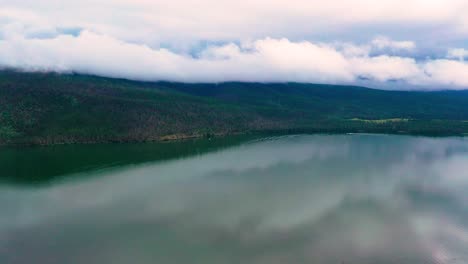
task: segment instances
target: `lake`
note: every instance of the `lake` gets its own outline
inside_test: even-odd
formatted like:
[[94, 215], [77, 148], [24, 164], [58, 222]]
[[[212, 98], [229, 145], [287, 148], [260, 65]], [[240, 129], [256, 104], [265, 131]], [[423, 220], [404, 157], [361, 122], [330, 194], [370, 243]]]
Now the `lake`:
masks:
[[169, 143], [59, 146], [43, 148], [0, 148], [0, 263], [70, 264], [129, 263], [271, 264], [282, 263], [352, 264], [429, 263], [451, 264], [468, 263], [468, 139], [356, 134], [352, 135], [305, 135], [270, 137], [239, 137]]

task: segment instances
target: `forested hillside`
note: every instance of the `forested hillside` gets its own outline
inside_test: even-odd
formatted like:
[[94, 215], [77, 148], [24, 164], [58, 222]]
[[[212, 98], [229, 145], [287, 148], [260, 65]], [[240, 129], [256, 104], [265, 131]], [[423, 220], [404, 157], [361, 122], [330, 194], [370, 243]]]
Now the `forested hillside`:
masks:
[[438, 135], [460, 135], [468, 132], [468, 91], [417, 92], [386, 91], [356, 87], [290, 83], [280, 84], [236, 83], [208, 84], [156, 83], [140, 82], [80, 75], [65, 75], [50, 73], [23, 73], [3, 70], [0, 74], [0, 144], [42, 144], [116, 142], [166, 140], [182, 138], [257, 132], [299, 133], [304, 132], [342, 133], [348, 132], [400, 133]]

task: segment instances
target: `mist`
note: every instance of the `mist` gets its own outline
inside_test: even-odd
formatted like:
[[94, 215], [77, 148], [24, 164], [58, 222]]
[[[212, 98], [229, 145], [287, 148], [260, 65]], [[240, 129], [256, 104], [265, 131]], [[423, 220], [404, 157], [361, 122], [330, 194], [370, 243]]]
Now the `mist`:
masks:
[[[237, 1], [235, 5], [229, 1], [174, 1], [169, 4], [159, 1], [104, 0], [90, 8], [91, 2], [70, 0], [58, 2], [46, 0], [39, 3], [27, 0], [13, 1], [5, 0], [0, 11], [0, 68], [12, 68], [24, 71], [51, 71], [63, 73], [78, 73], [145, 81], [204, 82], [212, 83], [232, 81], [255, 82], [294, 82], [340, 84], [357, 84], [386, 89], [440, 90], [445, 89], [468, 89], [467, 45], [468, 23], [465, 15], [468, 11], [466, 1], [453, 0], [449, 1], [378, 1], [359, 0], [349, 1], [291, 1], [286, 6], [279, 1]], [[352, 10], [352, 14], [342, 10]]]
[[51, 71], [63, 73], [76, 73], [148, 81], [163, 81], [216, 83], [232, 81], [255, 82], [292, 82], [346, 84], [353, 84], [364, 78], [377, 87], [384, 87], [385, 82], [401, 82], [393, 89], [404, 89], [411, 86], [423, 89], [466, 89], [468, 85], [468, 65], [464, 61], [445, 59], [418, 61], [410, 57], [382, 54], [371, 56], [370, 53], [387, 49], [392, 50], [412, 50], [415, 44], [411, 42], [397, 42], [384, 38], [377, 38], [367, 45], [313, 43], [308, 41], [292, 42], [286, 39], [275, 39], [269, 38], [238, 44], [231, 43], [219, 46], [207, 46], [194, 55], [186, 54], [179, 54], [167, 49], [153, 49], [144, 45], [123, 42], [106, 36], [84, 31], [77, 36], [63, 35], [54, 38], [36, 39], [16, 38], [0, 41], [0, 63], [5, 68], [12, 68], [27, 71]]

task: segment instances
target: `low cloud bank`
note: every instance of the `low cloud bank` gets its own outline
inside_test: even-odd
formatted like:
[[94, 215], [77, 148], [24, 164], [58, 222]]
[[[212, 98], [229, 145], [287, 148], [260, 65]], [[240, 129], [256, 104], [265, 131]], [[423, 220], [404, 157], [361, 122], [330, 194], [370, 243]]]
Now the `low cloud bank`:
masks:
[[77, 34], [60, 33], [51, 37], [30, 37], [19, 34], [11, 34], [0, 39], [0, 67], [21, 69], [28, 71], [42, 71], [71, 72], [149, 81], [208, 82], [242, 81], [249, 82], [301, 82], [338, 84], [343, 83], [355, 83], [361, 80], [367, 80], [377, 85], [392, 82], [397, 90], [407, 87], [426, 89], [468, 89], [468, 63], [463, 60], [466, 54], [459, 50], [450, 50], [445, 58], [418, 60], [405, 54], [417, 48], [415, 43], [410, 41], [394, 41], [385, 37], [378, 37], [367, 44], [357, 45], [350, 43], [330, 43], [303, 41], [291, 41], [285, 38], [267, 38], [237, 43], [228, 43], [221, 45], [206, 45], [194, 53], [172, 51], [164, 48], [153, 48], [145, 44], [131, 43], [106, 35], [84, 30]]
[[216, 82], [232, 81], [261, 82], [284, 82], [288, 81], [339, 84], [357, 84], [386, 89], [468, 89], [468, 52], [466, 42], [468, 35], [468, 2], [464, 0], [436, 0], [432, 1], [410, 0], [353, 0], [349, 1], [331, 0], [326, 2], [315, 0], [271, 1], [263, 0], [201, 0], [197, 1], [181, 0], [105, 0], [99, 1], [79, 0], [3, 0], [0, 9], [0, 68], [15, 68], [28, 71], [74, 72], [149, 81]]

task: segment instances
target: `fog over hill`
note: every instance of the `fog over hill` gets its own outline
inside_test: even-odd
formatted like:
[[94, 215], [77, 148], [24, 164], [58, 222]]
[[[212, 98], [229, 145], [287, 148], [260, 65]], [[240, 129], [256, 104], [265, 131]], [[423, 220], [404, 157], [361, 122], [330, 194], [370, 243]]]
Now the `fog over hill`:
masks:
[[258, 0], [252, 1], [215, 1], [211, 0], [193, 1], [174, 0], [169, 4], [164, 1], [103, 0], [98, 3], [74, 0], [57, 1], [5, 0], [0, 8], [0, 67], [21, 69], [28, 71], [49, 71], [86, 74], [146, 81], [161, 81], [211, 83], [234, 81], [249, 82], [294, 82], [360, 85], [386, 89], [415, 89], [419, 90], [468, 89], [468, 47], [466, 43], [468, 36], [468, 3], [462, 0], [426, 1], [412, 0], [408, 1], [332, 0], [328, 2], [295, 0], [286, 2]]

